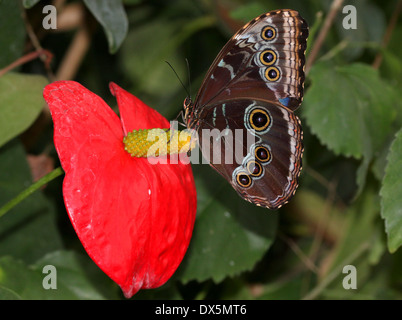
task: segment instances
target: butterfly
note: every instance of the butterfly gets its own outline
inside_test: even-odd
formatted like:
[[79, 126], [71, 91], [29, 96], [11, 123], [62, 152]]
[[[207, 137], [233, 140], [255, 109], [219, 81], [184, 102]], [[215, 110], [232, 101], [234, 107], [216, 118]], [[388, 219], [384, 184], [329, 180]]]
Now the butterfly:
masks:
[[305, 75], [304, 70], [308, 31], [308, 25], [298, 12], [293, 10], [284, 9], [265, 13], [246, 24], [224, 46], [210, 67], [193, 102], [189, 96], [184, 100], [184, 120], [187, 127], [196, 130], [201, 151], [212, 167], [228, 181], [242, 198], [259, 206], [276, 209], [287, 203], [296, 191], [302, 164], [303, 145], [302, 140], [303, 136], [300, 120], [294, 113], [302, 101]]

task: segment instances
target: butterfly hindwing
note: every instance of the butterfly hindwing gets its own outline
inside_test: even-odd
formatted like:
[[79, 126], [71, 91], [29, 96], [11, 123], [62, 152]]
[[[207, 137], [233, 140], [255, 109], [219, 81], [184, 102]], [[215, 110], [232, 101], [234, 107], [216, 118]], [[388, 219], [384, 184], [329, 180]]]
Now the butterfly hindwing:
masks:
[[226, 179], [243, 198], [255, 204], [275, 209], [287, 202], [294, 193], [298, 184], [298, 179], [301, 169], [301, 160], [303, 151], [301, 126], [298, 117], [288, 110], [279, 106], [261, 100], [237, 99], [214, 105], [203, 111], [202, 116], [203, 122], [202, 129], [198, 131], [202, 151], [209, 161], [212, 167]]

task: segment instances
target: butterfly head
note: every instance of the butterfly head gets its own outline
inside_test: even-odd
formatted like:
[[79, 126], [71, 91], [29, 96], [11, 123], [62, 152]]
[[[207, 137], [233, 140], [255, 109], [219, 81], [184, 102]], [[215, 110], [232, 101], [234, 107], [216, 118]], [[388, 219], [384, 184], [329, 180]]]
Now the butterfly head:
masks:
[[193, 104], [192, 100], [190, 96], [187, 96], [184, 101], [183, 104], [185, 110], [188, 110]]
[[191, 128], [191, 123], [193, 122], [194, 118], [194, 104], [190, 96], [187, 96], [184, 101], [183, 103], [184, 111], [184, 117], [187, 127]]

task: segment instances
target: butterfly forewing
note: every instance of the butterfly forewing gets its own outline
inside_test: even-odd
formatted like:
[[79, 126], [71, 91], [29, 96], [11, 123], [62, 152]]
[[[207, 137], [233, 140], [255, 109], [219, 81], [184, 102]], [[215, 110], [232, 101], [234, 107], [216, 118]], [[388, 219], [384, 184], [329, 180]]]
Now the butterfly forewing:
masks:
[[256, 98], [278, 103], [294, 111], [300, 105], [303, 95], [304, 71], [306, 42], [308, 34], [308, 25], [296, 10], [279, 10], [263, 14], [246, 25], [234, 35], [220, 52], [210, 68], [195, 101], [195, 105], [200, 107], [233, 98]]

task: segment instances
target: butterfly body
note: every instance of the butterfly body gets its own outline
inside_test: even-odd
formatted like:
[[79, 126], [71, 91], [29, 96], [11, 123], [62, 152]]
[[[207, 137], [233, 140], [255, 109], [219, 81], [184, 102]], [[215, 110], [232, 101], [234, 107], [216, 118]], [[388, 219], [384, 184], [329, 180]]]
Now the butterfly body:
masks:
[[247, 24], [234, 35], [223, 48], [212, 64], [195, 99], [194, 103], [187, 98], [184, 103], [186, 126], [197, 131], [202, 152], [213, 168], [223, 176], [243, 198], [258, 205], [274, 209], [278, 208], [289, 200], [297, 188], [303, 150], [301, 124], [294, 112], [300, 104], [303, 96], [304, 72], [304, 55], [308, 33], [307, 24], [295, 10], [278, 10], [261, 15]]

